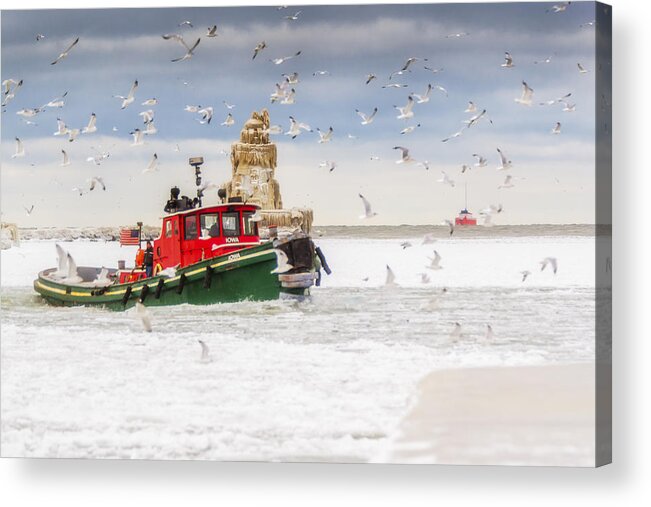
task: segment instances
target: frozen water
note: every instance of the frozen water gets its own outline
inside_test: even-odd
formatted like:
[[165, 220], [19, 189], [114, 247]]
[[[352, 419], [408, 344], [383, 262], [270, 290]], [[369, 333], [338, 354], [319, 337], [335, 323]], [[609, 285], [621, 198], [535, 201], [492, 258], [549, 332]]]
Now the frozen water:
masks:
[[[367, 461], [381, 452], [409, 404], [415, 384], [430, 371], [441, 368], [589, 362], [595, 360], [594, 237], [553, 237], [439, 239], [436, 244], [421, 246], [419, 238], [379, 239], [323, 238], [318, 240], [334, 272], [307, 302], [279, 301], [151, 308], [154, 332], [145, 334], [134, 313], [84, 308], [56, 308], [44, 305], [30, 286], [38, 270], [56, 265], [54, 241], [23, 241], [20, 247], [2, 251], [2, 365], [2, 454], [8, 456], [268, 460]], [[132, 260], [136, 249], [109, 242], [76, 241], [63, 243], [80, 265], [116, 266], [118, 259]], [[541, 272], [538, 261], [547, 256], [559, 257], [559, 273]], [[435, 247], [442, 256], [442, 271], [426, 270], [427, 257]], [[399, 287], [383, 288], [386, 263], [394, 270]], [[199, 338], [208, 345], [212, 361], [202, 362]], [[455, 322], [462, 323], [462, 336], [455, 342], [449, 335]], [[431, 284], [420, 284], [419, 272], [429, 272]], [[522, 284], [519, 270], [530, 269], [532, 276]], [[486, 340], [486, 323], [493, 325], [494, 338]], [[399, 243], [409, 239], [415, 246], [403, 250]]]

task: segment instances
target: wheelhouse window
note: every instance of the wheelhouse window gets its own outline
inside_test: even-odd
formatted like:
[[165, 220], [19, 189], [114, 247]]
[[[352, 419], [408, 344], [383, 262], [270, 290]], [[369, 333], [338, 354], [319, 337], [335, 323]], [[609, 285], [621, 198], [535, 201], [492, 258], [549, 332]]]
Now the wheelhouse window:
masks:
[[220, 234], [218, 213], [205, 213], [200, 216], [201, 238], [205, 239], [219, 237]]
[[251, 236], [258, 236], [258, 225], [256, 221], [251, 220], [255, 212], [249, 211], [244, 211], [243, 214], [244, 231], [244, 235]]
[[184, 218], [184, 239], [189, 240], [198, 239], [197, 222], [197, 215], [189, 215]]
[[168, 238], [172, 237], [173, 233], [173, 229], [172, 220], [167, 220], [165, 223], [165, 237]]
[[235, 212], [231, 212], [227, 213], [222, 213], [222, 223], [223, 235], [229, 237], [235, 236], [239, 236], [240, 232], [239, 213]]

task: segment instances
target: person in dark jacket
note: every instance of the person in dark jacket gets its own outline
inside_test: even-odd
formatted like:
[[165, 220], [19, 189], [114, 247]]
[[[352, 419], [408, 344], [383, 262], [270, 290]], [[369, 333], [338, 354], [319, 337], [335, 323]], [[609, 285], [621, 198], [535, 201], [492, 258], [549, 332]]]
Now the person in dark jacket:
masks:
[[150, 277], [152, 276], [154, 256], [154, 250], [151, 241], [147, 241], [146, 246], [144, 258], [144, 262], [143, 263], [145, 267], [146, 277]]

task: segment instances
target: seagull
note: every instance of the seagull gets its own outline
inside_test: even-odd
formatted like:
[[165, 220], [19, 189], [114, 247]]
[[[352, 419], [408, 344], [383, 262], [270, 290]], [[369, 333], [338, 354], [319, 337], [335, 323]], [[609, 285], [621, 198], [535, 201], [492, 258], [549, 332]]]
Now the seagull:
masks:
[[503, 208], [502, 204], [498, 204], [497, 206], [492, 204], [491, 203], [488, 207], [480, 211], [481, 216], [482, 215], [491, 215], [496, 213], [498, 214], [502, 212]]
[[595, 20], [580, 24], [579, 27], [582, 28], [587, 27], [591, 27], [596, 26], [596, 22]]
[[556, 274], [557, 270], [557, 259], [554, 257], [546, 257], [546, 258], [541, 261], [540, 260], [541, 267], [541, 271], [544, 271], [547, 265], [551, 265], [554, 274]]
[[224, 99], [223, 103], [226, 108], [230, 110], [234, 109], [236, 106], [233, 104], [231, 104], [227, 103]]
[[37, 33], [39, 34], [36, 34], [35, 39], [38, 43], [41, 40], [46, 38], [47, 37], [43, 34]]
[[41, 108], [24, 108], [16, 112], [17, 115], [25, 117], [33, 117], [37, 115], [39, 113], [43, 111], [43, 109]]
[[57, 131], [52, 135], [58, 136], [67, 135], [68, 131], [68, 129], [64, 122], [59, 118], [57, 118]]
[[510, 53], [509, 52], [505, 52], [505, 62], [501, 64], [501, 67], [507, 68], [511, 68], [514, 67], [513, 59]]
[[398, 110], [400, 114], [395, 118], [400, 119], [405, 119], [412, 118], [414, 115], [413, 110], [414, 100], [412, 96], [413, 95], [409, 95], [407, 104], [403, 107], [399, 107], [394, 105], [393, 107]]
[[414, 160], [409, 154], [409, 149], [401, 146], [396, 146], [392, 148], [395, 150], [401, 150], [401, 158], [395, 162], [398, 164], [405, 163], [410, 163], [415, 162], [415, 158]]
[[379, 108], [375, 107], [373, 111], [370, 115], [367, 115], [357, 109], [355, 110], [358, 115], [362, 118], [362, 120], [361, 124], [363, 125], [367, 125], [373, 122], [375, 116]]
[[[202, 119], [198, 121], [200, 122], [198, 123], [205, 124], [209, 124], [211, 121], [213, 114], [213, 107], [205, 107], [196, 112], [202, 116]], [[229, 114], [231, 118], [232, 121], [232, 116]], [[234, 123], [234, 121], [231, 123], [230, 124]]]
[[384, 88], [404, 88], [409, 86], [407, 84], [391, 83], [390, 84], [386, 84], [381, 87]]
[[146, 110], [148, 111], [143, 111], [138, 114], [138, 115], [143, 117], [143, 123], [146, 124], [153, 122], [154, 118], [154, 111], [152, 110]]
[[198, 341], [201, 346], [201, 351], [202, 349], [200, 361], [203, 363], [207, 363], [211, 361], [209, 349], [203, 340], [199, 340]]
[[302, 11], [297, 11], [296, 13], [292, 15], [284, 16], [283, 20], [284, 19], [291, 21], [295, 21], [299, 19], [298, 18]]
[[148, 311], [144, 304], [140, 301], [136, 301], [135, 305], [136, 315], [140, 320], [145, 331], [148, 332], [152, 332], [152, 328], [151, 319]]
[[413, 246], [411, 242], [407, 241], [403, 242], [400, 245], [402, 248], [404, 250], [408, 248]]
[[477, 110], [476, 105], [471, 101], [469, 101], [468, 104], [467, 108], [464, 111], [464, 112], [469, 113], [475, 113]]
[[562, 97], [545, 101], [546, 102], [540, 102], [540, 105], [543, 106], [552, 105], [558, 103], [566, 103], [565, 99], [569, 98], [572, 94], [573, 93], [568, 93]]
[[94, 176], [89, 180], [90, 184], [89, 191], [93, 191], [98, 184], [101, 186], [103, 191], [105, 191], [106, 187], [102, 177], [96, 176]]
[[[559, 4], [552, 6], [551, 10], [553, 13], [557, 13], [564, 12], [568, 7], [571, 3], [571, 2], [567, 1], [569, 2], [563, 2]], [[548, 10], [547, 8], [546, 12], [550, 12], [549, 8]]]
[[133, 102], [135, 98], [134, 96], [138, 86], [138, 80], [135, 80], [131, 87], [129, 93], [126, 97], [118, 95], [114, 95], [115, 98], [118, 98], [122, 100], [121, 110], [122, 109], [124, 109]]
[[433, 233], [428, 233], [424, 235], [421, 245], [430, 244], [436, 242], [436, 241], [435, 237]]
[[454, 180], [450, 179], [449, 177], [445, 171], [441, 171], [442, 176], [441, 179], [437, 180], [437, 182], [449, 185], [454, 188], [455, 184]]
[[580, 64], [582, 63], [577, 63], [577, 65], [579, 73], [584, 74], [589, 72], [590, 71], [586, 69]]
[[417, 103], [419, 104], [429, 102], [432, 88], [432, 84], [428, 84], [426, 91], [423, 95], [415, 94], [412, 95], [417, 99]]
[[82, 188], [76, 187], [74, 187], [73, 186], [72, 191], [79, 193], [79, 196], [82, 196], [85, 192]]
[[468, 32], [461, 32], [459, 33], [454, 33], [446, 35], [445, 38], [461, 38], [470, 35]]
[[176, 276], [178, 267], [180, 266], [180, 264], [178, 265], [173, 267], [169, 267], [162, 270], [158, 272], [158, 276], [163, 276], [168, 278], [172, 278]]
[[520, 273], [522, 276], [522, 282], [524, 282], [531, 273], [530, 271], [526, 270], [522, 271]]
[[202, 106], [198, 105], [186, 105], [184, 109], [184, 111], [190, 112], [192, 113], [196, 113], [200, 110]]
[[372, 80], [377, 78], [377, 76], [371, 73], [367, 75], [365, 84], [368, 85]]
[[69, 93], [66, 91], [63, 95], [54, 99], [50, 101], [44, 106], [42, 107], [60, 108], [64, 106], [65, 104], [64, 99], [67, 95]]
[[485, 337], [486, 341], [491, 341], [491, 343], [494, 339], [494, 335], [492, 327], [490, 324], [487, 324], [486, 335]]
[[324, 133], [318, 128], [316, 129], [319, 134], [320, 138], [318, 142], [319, 143], [325, 143], [331, 141], [333, 134], [333, 128], [329, 126], [329, 130], [325, 133]]
[[16, 136], [15, 141], [16, 141], [15, 152], [11, 157], [11, 158], [15, 158], [24, 157], [25, 155], [25, 150], [22, 141], [17, 137]]
[[360, 193], [359, 196], [362, 200], [364, 207], [364, 215], [360, 215], [360, 219], [368, 219], [373, 218], [373, 217], [378, 215], [378, 213], [372, 211], [371, 205], [369, 201]]
[[141, 103], [141, 105], [146, 106], [151, 106], [156, 105], [158, 104], [158, 100], [155, 98], [150, 98]]
[[441, 257], [437, 250], [434, 250], [434, 256], [433, 258], [429, 257], [427, 258], [431, 261], [430, 265], [426, 266], [429, 269], [434, 270], [438, 270], [442, 269], [442, 266], [440, 266]]
[[81, 282], [82, 278], [78, 274], [76, 263], [70, 253], [68, 251], [67, 256], [67, 270], [65, 278], [63, 280], [64, 283], [72, 284]]
[[313, 132], [309, 125], [302, 123], [296, 121], [293, 116], [290, 116], [290, 129], [284, 135], [291, 135], [293, 139], [301, 133], [301, 129], [306, 131]]
[[551, 63], [552, 57], [550, 56], [543, 60], [539, 60], [532, 62], [535, 64], [547, 64]]
[[529, 87], [525, 81], [522, 81], [522, 94], [520, 98], [513, 99], [517, 102], [522, 105], [531, 106], [533, 94], [534, 90]]
[[556, 123], [552, 130], [551, 131], [552, 134], [560, 134], [561, 132], [561, 124], [560, 122], [556, 122]]
[[436, 74], [443, 71], [445, 69], [441, 68], [433, 68], [426, 66], [422, 67], [426, 70], [430, 71], [431, 73]]
[[290, 59], [297, 57], [301, 54], [301, 50], [292, 55], [268, 60], [272, 62], [276, 65], [279, 65]]
[[136, 129], [133, 131], [129, 133], [133, 136], [133, 142], [130, 146], [136, 146], [143, 145], [144, 143], [144, 134], [140, 129]]
[[513, 188], [514, 186], [512, 182], [512, 177], [511, 175], [507, 175], [505, 179], [503, 184], [500, 185], [496, 188], [500, 189], [504, 189]]
[[423, 167], [427, 170], [429, 170], [429, 162], [426, 160], [422, 161], [417, 162], [417, 165]]
[[403, 129], [400, 133], [401, 135], [408, 134], [412, 132], [417, 128], [421, 126], [420, 122], [419, 124], [418, 124], [414, 126], [410, 126]]
[[319, 76], [326, 76], [330, 75], [330, 72], [325, 70], [318, 70], [320, 71], [316, 71], [312, 74], [314, 77]]
[[299, 82], [299, 76], [298, 72], [294, 72], [291, 74], [282, 74], [282, 75], [285, 79], [286, 84], [289, 85], [298, 84]]
[[143, 173], [153, 172], [153, 171], [157, 170], [158, 162], [158, 158], [157, 153], [154, 153], [152, 158], [150, 162], [147, 167], [143, 170]]
[[454, 327], [449, 336], [450, 340], [453, 341], [458, 341], [461, 337], [461, 333], [462, 329], [461, 325], [457, 322], [455, 322]]
[[217, 25], [213, 25], [213, 26], [208, 28], [207, 30], [206, 37], [212, 38], [218, 36], [217, 31]]
[[287, 105], [294, 104], [295, 100], [295, 93], [296, 93], [294, 88], [293, 87], [290, 91], [285, 93], [280, 103], [284, 105]]
[[15, 94], [18, 90], [23, 84], [23, 80], [17, 81], [13, 79], [6, 79], [2, 81], [3, 93], [4, 97], [3, 101], [1, 105], [4, 107], [14, 98], [15, 98]]
[[79, 37], [77, 37], [73, 43], [52, 62], [51, 61], [51, 65], [55, 65], [56, 64], [63, 59], [67, 57], [69, 52], [79, 41]]
[[277, 267], [271, 271], [272, 274], [276, 274], [285, 273], [289, 271], [295, 267], [289, 263], [287, 254], [283, 251], [279, 249], [275, 248], [273, 250], [276, 255], [277, 263]]
[[192, 28], [193, 26], [193, 25], [190, 20], [185, 20], [183, 21], [177, 25], [179, 27], [188, 26]]
[[477, 158], [479, 160], [473, 165], [476, 167], [483, 167], [487, 166], [487, 159], [482, 156], [483, 155], [477, 154], [473, 154], [472, 156]]
[[465, 164], [463, 164], [461, 170], [462, 174], [466, 172], [468, 170], [470, 170], [470, 166], [469, 166]]
[[564, 112], [574, 112], [576, 109], [576, 104], [571, 104], [567, 102], [564, 102], [564, 108], [561, 110]]
[[96, 115], [95, 113], [91, 113], [91, 114], [88, 125], [82, 129], [81, 134], [93, 133], [97, 131], [96, 122]]
[[264, 41], [262, 41], [255, 46], [253, 55], [252, 60], [254, 60], [258, 54], [259, 53], [266, 48], [266, 42]]
[[[469, 119], [463, 122], [467, 124], [467, 128], [470, 128], [479, 122], [486, 114], [486, 109], [483, 109], [482, 112], [475, 115]], [[489, 120], [492, 125], [492, 120], [489, 119]]]
[[199, 37], [192, 47], [188, 46], [181, 35], [175, 34], [166, 34], [161, 37], [166, 40], [175, 40], [181, 44], [186, 50], [186, 54], [184, 56], [171, 60], [173, 62], [177, 62], [186, 60], [192, 58], [194, 51], [201, 41]]
[[110, 154], [109, 152], [102, 152], [95, 148], [96, 147], [91, 147], [97, 154], [96, 156], [86, 158], [87, 162], [93, 162], [97, 165], [100, 165], [102, 160], [109, 158]]
[[421, 283], [425, 284], [430, 283], [431, 280], [428, 274], [426, 273], [420, 273], [421, 279]]
[[71, 164], [70, 163], [69, 157], [66, 151], [65, 150], [61, 150], [61, 151], [63, 155], [63, 160], [61, 164], [59, 165], [63, 166], [67, 166]]
[[454, 232], [455, 227], [453, 222], [447, 219], [443, 221], [443, 225], [447, 225], [449, 228], [449, 236], [452, 236]]
[[326, 160], [326, 161], [321, 162], [319, 165], [319, 167], [328, 168], [329, 170], [329, 172], [331, 172], [335, 169], [337, 165], [336, 162]]
[[53, 277], [58, 278], [63, 278], [66, 276], [68, 269], [67, 264], [68, 262], [67, 253], [58, 243], [55, 244], [57, 255], [57, 266], [58, 264], [57, 270], [52, 275]]
[[452, 139], [460, 136], [463, 134], [463, 130], [468, 127], [466, 126], [465, 125], [462, 129], [452, 134], [446, 138], [441, 141], [443, 142], [447, 142]]
[[498, 171], [511, 169], [510, 168], [512, 167], [512, 162], [505, 157], [504, 153], [499, 149], [501, 148], [497, 148], [497, 150], [500, 156], [501, 165], [497, 168]]
[[390, 287], [394, 287], [398, 285], [395, 281], [395, 275], [394, 273], [388, 264], [386, 266], [386, 273], [385, 286]]
[[23, 207], [26, 212], [28, 216], [30, 216], [34, 209], [34, 205], [32, 204], [30, 208]]

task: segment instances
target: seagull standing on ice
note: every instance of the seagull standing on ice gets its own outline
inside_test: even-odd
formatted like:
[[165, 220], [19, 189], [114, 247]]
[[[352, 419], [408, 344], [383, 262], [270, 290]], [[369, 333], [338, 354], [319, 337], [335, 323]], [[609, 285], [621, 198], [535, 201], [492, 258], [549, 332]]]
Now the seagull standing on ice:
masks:
[[373, 218], [373, 217], [378, 215], [379, 214], [373, 211], [372, 210], [371, 205], [369, 201], [360, 193], [359, 196], [362, 200], [364, 207], [364, 214], [360, 216], [360, 219], [368, 219]]
[[79, 42], [79, 37], [77, 37], [73, 43], [52, 62], [51, 61], [51, 65], [55, 65], [56, 64], [60, 61], [68, 56], [68, 54], [73, 47]]
[[152, 332], [152, 326], [150, 314], [144, 304], [143, 305], [140, 301], [136, 301], [135, 305], [135, 309], [136, 315], [140, 320], [144, 330], [147, 332]]
[[124, 109], [134, 101], [135, 97], [135, 93], [138, 87], [138, 80], [135, 80], [131, 87], [128, 95], [126, 96], [114, 95], [114, 97], [122, 100], [121, 110]]

